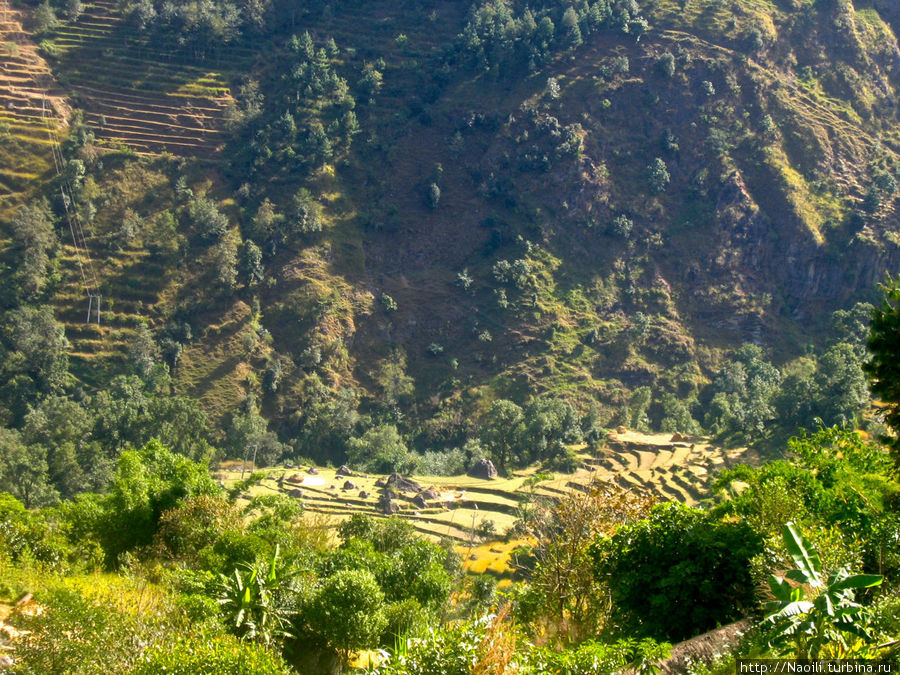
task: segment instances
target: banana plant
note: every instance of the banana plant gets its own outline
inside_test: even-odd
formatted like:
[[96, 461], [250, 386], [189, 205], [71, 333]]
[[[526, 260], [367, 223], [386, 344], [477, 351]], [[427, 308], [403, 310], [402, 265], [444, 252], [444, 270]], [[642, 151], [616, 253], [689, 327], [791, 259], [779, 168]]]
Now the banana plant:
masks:
[[231, 576], [220, 575], [220, 591], [217, 601], [229, 615], [229, 620], [235, 631], [245, 639], [249, 639], [268, 645], [291, 635], [287, 630], [290, 613], [280, 606], [278, 595], [290, 579], [289, 569], [279, 560], [279, 549], [277, 545], [270, 562], [258, 560], [251, 564], [243, 564], [244, 574], [237, 567]]
[[[825, 578], [817, 551], [793, 523], [786, 523], [783, 534], [787, 550], [796, 566], [782, 577], [771, 575], [769, 585], [775, 600], [767, 605], [768, 614], [765, 620], [773, 626], [773, 637], [769, 643], [774, 648], [791, 652], [798, 659], [818, 659], [824, 647], [828, 646], [844, 657], [851, 655], [859, 644], [871, 643], [871, 637], [866, 629], [867, 610], [855, 600], [855, 591], [880, 585], [884, 577], [867, 574], [851, 574], [844, 566]], [[854, 645], [847, 641], [849, 636], [856, 639]]]

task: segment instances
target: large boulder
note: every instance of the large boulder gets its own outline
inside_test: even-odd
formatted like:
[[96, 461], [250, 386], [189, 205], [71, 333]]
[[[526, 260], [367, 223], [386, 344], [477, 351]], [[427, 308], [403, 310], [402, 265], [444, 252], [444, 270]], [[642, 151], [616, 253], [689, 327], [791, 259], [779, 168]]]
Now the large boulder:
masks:
[[387, 485], [394, 487], [403, 492], [414, 492], [418, 493], [422, 490], [421, 486], [416, 482], [410, 479], [402, 477], [401, 475], [395, 472], [390, 475], [387, 479]]
[[336, 472], [336, 476], [352, 476], [352, 472], [346, 465], [342, 465]]
[[307, 471], [308, 474], [312, 475], [316, 475], [320, 472], [314, 467], [310, 467]]
[[420, 493], [423, 498], [427, 500], [435, 500], [439, 499], [439, 495], [433, 488], [429, 488]]
[[427, 508], [428, 505], [425, 497], [420, 493], [415, 496], [412, 500], [412, 503], [416, 506], [420, 508]]
[[381, 488], [383, 488], [387, 486], [387, 480], [384, 478], [380, 478], [375, 481], [375, 486]]
[[498, 474], [496, 469], [490, 459], [482, 458], [473, 464], [469, 470], [468, 475], [472, 477], [486, 479], [495, 479]]
[[290, 496], [297, 498], [302, 498], [304, 494], [302, 490], [300, 489], [290, 489], [292, 490], [288, 490], [287, 494]]
[[387, 494], [383, 494], [379, 499], [378, 503], [378, 507], [385, 515], [392, 515], [399, 512], [399, 506]]
[[367, 499], [369, 497], [369, 493], [367, 491], [363, 490], [362, 489], [359, 493], [359, 497], [363, 499]]
[[344, 482], [343, 486], [343, 490], [354, 490], [358, 488], [356, 484], [349, 480], [348, 480]]

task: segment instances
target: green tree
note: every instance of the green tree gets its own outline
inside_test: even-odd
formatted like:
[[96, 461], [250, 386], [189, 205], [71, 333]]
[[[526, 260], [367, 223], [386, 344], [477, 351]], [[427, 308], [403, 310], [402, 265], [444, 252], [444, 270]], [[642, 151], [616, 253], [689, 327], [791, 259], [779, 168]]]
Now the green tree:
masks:
[[184, 499], [198, 495], [215, 495], [222, 492], [209, 475], [207, 466], [172, 452], [158, 441], [152, 441], [139, 450], [128, 450], [120, 454], [109, 494], [81, 502], [69, 512], [70, 519], [89, 532], [103, 545], [109, 566], [117, 564], [120, 555], [137, 547], [149, 545], [155, 536], [159, 519], [164, 512], [175, 507]]
[[283, 216], [277, 213], [271, 201], [267, 197], [259, 206], [252, 220], [253, 230], [254, 235], [261, 241], [269, 239], [276, 231], [283, 221]]
[[55, 13], [48, 0], [44, 0], [35, 10], [34, 15], [34, 31], [36, 35], [40, 35], [56, 28], [59, 23]]
[[650, 188], [655, 193], [661, 193], [666, 190], [671, 180], [666, 164], [662, 158], [656, 157], [650, 164], [647, 169]]
[[677, 432], [689, 434], [695, 434], [700, 433], [699, 425], [694, 419], [691, 414], [689, 403], [684, 401], [671, 393], [667, 393], [662, 396], [660, 403], [662, 410], [662, 418], [660, 424], [660, 430], [664, 432]]
[[583, 42], [582, 33], [580, 29], [577, 14], [574, 9], [570, 6], [565, 11], [562, 16], [561, 25], [565, 33], [565, 40], [568, 46], [572, 48], [578, 48]]
[[223, 237], [212, 249], [212, 266], [216, 284], [225, 291], [230, 291], [237, 285], [238, 265], [238, 249], [237, 242], [231, 237]]
[[223, 239], [227, 231], [229, 223], [227, 217], [220, 212], [215, 202], [205, 197], [196, 197], [189, 203], [187, 211], [189, 221], [204, 238], [215, 240]]
[[278, 460], [283, 453], [285, 448], [274, 433], [268, 431], [268, 421], [261, 416], [255, 402], [251, 400], [246, 402], [242, 409], [235, 412], [232, 416], [231, 422], [226, 432], [225, 447], [227, 455], [231, 457], [242, 458], [248, 454], [253, 455], [255, 451], [258, 466], [267, 466]]
[[895, 437], [890, 441], [896, 453], [900, 450], [900, 400], [900, 280], [889, 277], [881, 288], [883, 295], [880, 305], [873, 312], [868, 341], [868, 347], [871, 353], [871, 359], [863, 367], [870, 379], [870, 386], [873, 394], [884, 405], [882, 409], [886, 423], [895, 433]]
[[142, 322], [138, 326], [130, 340], [128, 346], [129, 357], [138, 375], [143, 379], [147, 378], [161, 357], [160, 350], [147, 324]]
[[621, 527], [612, 537], [599, 537], [594, 548], [596, 572], [607, 585], [614, 603], [613, 619], [628, 634], [668, 640], [682, 640], [739, 618], [755, 606], [755, 592], [749, 561], [763, 550], [761, 537], [746, 524], [739, 522], [720, 522], [706, 512], [673, 503], [656, 505], [645, 520]]
[[816, 374], [816, 382], [817, 394], [814, 399], [817, 409], [817, 417], [822, 420], [825, 426], [831, 426], [835, 424], [844, 424], [851, 425], [857, 421], [869, 402], [866, 377], [863, 368], [863, 362], [858, 352], [851, 344], [837, 343], [831, 347], [820, 357]]
[[53, 503], [58, 497], [58, 493], [50, 484], [48, 475], [47, 450], [40, 445], [26, 445], [17, 431], [0, 428], [0, 492], [8, 492], [23, 502], [26, 508], [35, 508]]
[[725, 436], [732, 435], [736, 438], [745, 440], [751, 437], [757, 438], [764, 433], [775, 415], [775, 398], [782, 380], [782, 373], [764, 359], [762, 349], [754, 344], [746, 344], [737, 350], [732, 360], [725, 364], [716, 377], [713, 384], [714, 394], [705, 418], [705, 427], [712, 432]]
[[260, 249], [252, 240], [248, 239], [243, 243], [240, 268], [241, 275], [245, 285], [250, 288], [255, 287], [264, 280], [264, 268], [262, 262], [262, 253]]
[[522, 441], [522, 449], [527, 461], [539, 460], [544, 461], [551, 459], [565, 452], [564, 444], [580, 442], [582, 436], [578, 415], [569, 403], [559, 398], [547, 396], [540, 396], [530, 403], [524, 412], [524, 435]]
[[435, 182], [431, 182], [427, 187], [426, 192], [426, 202], [429, 208], [433, 210], [438, 207], [441, 196], [441, 191], [439, 186]]
[[39, 445], [48, 449], [47, 462], [50, 482], [63, 498], [70, 498], [79, 492], [90, 491], [99, 491], [105, 488], [111, 472], [111, 463], [103, 454], [100, 444], [93, 438], [93, 421], [89, 412], [84, 406], [66, 397], [51, 396], [44, 399], [26, 415], [22, 433], [24, 441], [29, 445]]
[[25, 296], [29, 298], [35, 296], [43, 290], [47, 282], [51, 254], [57, 243], [49, 207], [45, 199], [32, 206], [21, 206], [11, 222], [13, 238], [22, 251], [17, 270], [18, 282]]
[[[7, 350], [4, 361], [0, 366], [7, 381], [0, 391], [18, 392], [19, 400], [12, 403], [18, 410], [25, 404], [30, 403], [38, 392], [48, 394], [60, 392], [68, 380], [68, 353], [70, 345], [65, 335], [63, 326], [57, 322], [50, 307], [24, 307], [5, 314], [2, 331], [3, 343]], [[29, 389], [14, 380], [20, 374], [26, 381], [30, 381], [32, 394], [21, 395]]]
[[383, 424], [367, 430], [361, 437], [350, 439], [347, 446], [348, 461], [352, 466], [369, 471], [386, 473], [393, 472], [408, 473], [413, 471], [416, 466], [416, 456], [410, 452], [395, 425]]
[[508, 466], [512, 464], [517, 460], [524, 431], [524, 412], [521, 407], [509, 400], [501, 399], [494, 402], [486, 414], [481, 426], [480, 437], [482, 442], [498, 465], [499, 470], [505, 474]]
[[305, 188], [301, 188], [293, 197], [293, 223], [296, 230], [302, 233], [312, 233], [322, 231], [322, 209], [320, 204], [314, 199], [309, 191]]
[[351, 651], [375, 647], [386, 624], [384, 609], [384, 595], [375, 577], [370, 571], [362, 569], [346, 569], [337, 572], [325, 580], [311, 602], [305, 617], [310, 630], [324, 639], [347, 660]]
[[66, 18], [71, 22], [76, 22], [79, 18], [84, 9], [81, 0], [66, 0], [65, 6], [66, 14]]

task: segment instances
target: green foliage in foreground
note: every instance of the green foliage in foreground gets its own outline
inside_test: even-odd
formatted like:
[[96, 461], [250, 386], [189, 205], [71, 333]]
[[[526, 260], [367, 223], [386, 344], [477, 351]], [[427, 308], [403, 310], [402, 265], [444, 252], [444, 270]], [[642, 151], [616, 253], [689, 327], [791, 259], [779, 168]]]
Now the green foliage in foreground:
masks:
[[599, 540], [594, 550], [597, 571], [606, 581], [614, 602], [613, 619], [624, 634], [676, 640], [684, 639], [739, 618], [752, 609], [755, 603], [755, 592], [749, 561], [762, 551], [762, 538], [745, 523], [723, 522], [705, 512], [671, 503], [655, 506], [647, 519], [621, 528], [611, 537]]
[[[886, 404], [885, 422], [897, 433], [900, 429], [900, 279], [893, 279], [889, 277], [882, 289], [884, 294], [881, 304], [873, 311], [868, 344], [872, 357], [865, 367], [866, 372], [870, 376], [872, 392]], [[896, 436], [892, 443], [896, 451], [898, 447]]]
[[558, 673], [568, 675], [599, 675], [618, 672], [628, 667], [643, 672], [669, 655], [671, 645], [650, 640], [621, 640], [609, 643], [590, 641], [568, 650], [535, 647], [524, 641], [516, 627], [502, 611], [497, 615], [487, 615], [474, 620], [431, 632], [422, 638], [408, 640], [397, 652], [396, 657], [369, 671], [369, 675], [469, 675], [473, 673], [540, 675], [547, 673]]
[[[775, 605], [738, 650], [750, 655], [880, 655], [876, 646], [900, 630], [895, 590], [900, 571], [889, 543], [895, 540], [896, 480], [888, 453], [851, 432], [834, 428], [791, 441], [792, 458], [757, 468], [739, 467], [722, 475], [723, 501], [709, 511], [643, 500], [610, 486], [551, 505], [532, 505], [527, 529], [537, 541], [533, 565], [519, 565], [524, 587], [493, 595], [477, 584], [460, 584], [460, 560], [453, 551], [418, 537], [409, 521], [356, 516], [339, 526], [340, 545], [330, 545], [328, 527], [306, 519], [295, 501], [275, 494], [254, 498], [243, 508], [212, 482], [204, 466], [174, 453], [158, 442], [122, 454], [106, 494], [90, 494], [34, 512], [7, 494], [0, 499], [0, 600], [15, 600], [23, 590], [33, 591], [42, 612], [14, 612], [12, 625], [30, 632], [17, 643], [14, 672], [263, 672], [318, 672], [305, 662], [285, 663], [283, 657], [347, 665], [356, 651], [394, 648], [373, 672], [389, 675], [463, 674], [614, 673], [626, 667], [646, 671], [667, 654], [667, 644], [757, 613], [761, 606], [760, 583], [776, 569], [797, 568], [770, 582]], [[772, 537], [795, 518], [809, 534], [812, 544], [792, 525], [783, 539]], [[494, 599], [500, 601], [496, 615], [480, 616]], [[886, 588], [854, 595], [881, 582]], [[119, 572], [96, 573], [104, 565]]]
[[242, 641], [230, 635], [221, 635], [206, 639], [181, 638], [173, 642], [150, 649], [133, 671], [134, 675], [157, 675], [161, 673], [176, 675], [245, 675], [249, 673], [256, 675], [282, 675], [292, 672], [278, 654], [252, 642]]
[[884, 579], [881, 575], [863, 574], [851, 575], [844, 566], [825, 578], [818, 552], [791, 522], [785, 526], [783, 535], [786, 547], [796, 566], [782, 577], [774, 575], [770, 577], [769, 586], [775, 599], [769, 606], [770, 613], [765, 620], [774, 626], [773, 646], [801, 659], [818, 659], [826, 647], [833, 646], [829, 656], [844, 658], [859, 656], [859, 647], [866, 656], [873, 637], [867, 629], [868, 611], [855, 600], [855, 591], [880, 585]]

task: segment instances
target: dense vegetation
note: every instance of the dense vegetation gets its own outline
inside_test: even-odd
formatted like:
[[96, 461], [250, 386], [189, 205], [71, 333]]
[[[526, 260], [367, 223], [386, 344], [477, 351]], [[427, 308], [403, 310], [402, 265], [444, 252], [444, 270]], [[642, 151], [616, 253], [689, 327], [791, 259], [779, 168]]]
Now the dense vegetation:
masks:
[[[898, 9], [880, 0], [626, 0], [425, 2], [21, 0], [3, 26], [0, 139], [0, 601], [32, 591], [37, 604], [14, 611], [16, 672], [326, 672], [348, 668], [360, 652], [381, 651], [367, 667], [376, 673], [591, 673], [651, 667], [678, 641], [747, 618], [749, 630], [712, 668], [726, 670], [737, 656], [891, 656], [898, 628], [897, 433], [900, 429], [900, 282], [884, 275], [898, 265]], [[584, 446], [601, 454], [611, 427], [707, 436], [727, 447], [752, 445], [767, 462], [723, 469], [698, 509], [603, 484], [584, 493], [515, 499], [516, 526], [501, 534], [483, 522], [478, 536], [517, 542], [509, 581], [464, 574], [459, 550], [420, 537], [402, 518], [349, 518], [336, 529], [286, 494], [253, 494], [261, 474], [224, 486], [209, 473], [222, 460], [350, 466], [358, 472], [457, 476], [485, 457], [505, 476], [521, 470], [574, 472]]]
[[[505, 399], [524, 409], [541, 395], [561, 399], [598, 425], [711, 433], [736, 444], [752, 440], [777, 448], [795, 429], [859, 421], [868, 401], [861, 371], [861, 330], [875, 284], [894, 261], [893, 211], [896, 188], [890, 57], [892, 11], [843, 3], [754, 3], [727, 21], [723, 2], [598, 2], [482, 2], [468, 9], [371, 3], [128, 3], [106, 33], [79, 32], [86, 11], [92, 24], [111, 13], [103, 5], [43, 2], [30, 16], [52, 66], [87, 109], [70, 124], [62, 174], [85, 226], [108, 317], [107, 327], [84, 328], [75, 251], [68, 243], [64, 207], [54, 186], [35, 181], [35, 198], [8, 213], [6, 258], [3, 301], [5, 311], [48, 306], [66, 329], [72, 371], [88, 398], [114, 375], [168, 367], [174, 390], [197, 397], [214, 426], [209, 439], [219, 448], [232, 418], [257, 409], [281, 443], [318, 460], [344, 461], [349, 440], [387, 423], [417, 452], [454, 450], [487, 432], [492, 405]], [[123, 144], [155, 150], [146, 132], [122, 132], [187, 96], [178, 129], [220, 125], [224, 145], [203, 145], [204, 164], [156, 155], [137, 157]], [[7, 423], [20, 428], [35, 386], [52, 386], [45, 372], [20, 373], [13, 364], [5, 403]], [[115, 93], [113, 80], [90, 83], [91, 70], [109, 58], [146, 64], [140, 96]], [[223, 115], [190, 112], [225, 79], [231, 85]], [[154, 44], [172, 45], [164, 79], [156, 75]], [[4, 350], [26, 356], [27, 336], [6, 334]], [[324, 428], [335, 410], [343, 411], [340, 429]], [[102, 45], [127, 35], [122, 52]], [[97, 99], [96, 85], [115, 101]], [[794, 273], [808, 263], [806, 280]]]

